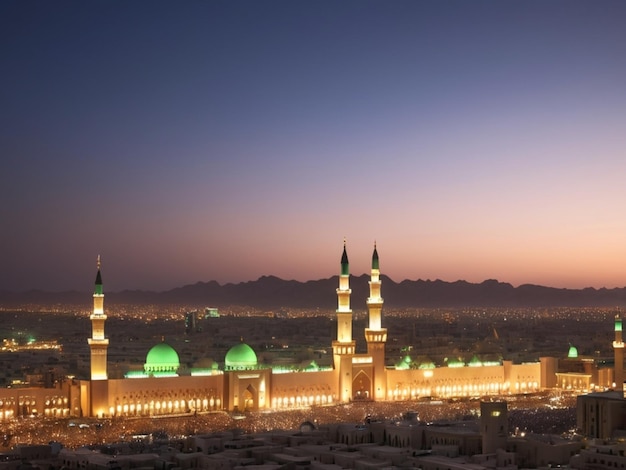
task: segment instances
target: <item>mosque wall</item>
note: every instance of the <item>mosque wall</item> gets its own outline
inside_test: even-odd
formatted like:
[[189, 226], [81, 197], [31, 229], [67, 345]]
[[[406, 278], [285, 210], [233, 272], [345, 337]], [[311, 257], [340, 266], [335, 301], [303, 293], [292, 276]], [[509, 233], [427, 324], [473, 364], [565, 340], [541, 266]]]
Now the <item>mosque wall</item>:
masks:
[[541, 376], [541, 388], [552, 388], [556, 387], [556, 373], [558, 370], [558, 359], [553, 357], [540, 357], [542, 375]]
[[333, 370], [326, 370], [324, 371], [284, 373], [280, 374], [273, 374], [271, 378], [271, 408], [288, 408], [311, 405], [322, 405], [334, 403], [337, 396], [337, 372]]
[[531, 362], [533, 363], [512, 364], [510, 375], [508, 378], [508, 382], [510, 383], [509, 392], [514, 394], [521, 393], [527, 393], [537, 391], [544, 387], [541, 380], [542, 379], [541, 364], [540, 362]]
[[455, 397], [466, 397], [490, 395], [497, 395], [503, 393], [520, 393], [536, 391], [540, 389], [541, 375], [541, 364], [537, 362], [528, 364], [510, 364], [474, 367], [470, 366], [458, 367], [443, 367], [432, 369], [410, 369], [406, 370], [388, 369], [387, 374], [387, 400], [407, 400], [422, 397], [436, 397], [440, 398]]
[[20, 417], [36, 416], [47, 417], [61, 417], [78, 416], [80, 412], [80, 395], [78, 383], [70, 380], [62, 382], [51, 388], [35, 387], [13, 388], [0, 388], [0, 422]]
[[593, 378], [590, 374], [570, 373], [557, 373], [557, 387], [564, 390], [575, 391], [582, 391], [589, 390], [592, 382], [593, 384]]
[[615, 376], [613, 367], [604, 367], [606, 368], [599, 369], [597, 375], [597, 382], [595, 385], [602, 387], [609, 388], [614, 386]]
[[224, 384], [224, 375], [218, 374], [207, 376], [187, 376], [132, 379], [116, 379], [108, 380], [108, 409], [104, 412], [110, 416], [145, 416], [212, 411], [222, 409]]

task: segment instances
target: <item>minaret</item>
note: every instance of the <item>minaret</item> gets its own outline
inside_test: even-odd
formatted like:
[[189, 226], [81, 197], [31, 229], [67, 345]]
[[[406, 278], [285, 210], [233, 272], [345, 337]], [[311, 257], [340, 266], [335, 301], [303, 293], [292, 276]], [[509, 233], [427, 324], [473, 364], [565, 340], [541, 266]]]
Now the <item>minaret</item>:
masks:
[[622, 336], [622, 320], [619, 314], [616, 314], [615, 319], [615, 338], [613, 342], [614, 354], [614, 374], [615, 390], [623, 393], [624, 377], [624, 344]]
[[97, 263], [97, 273], [94, 292], [93, 296], [94, 302], [93, 312], [90, 317], [92, 324], [92, 337], [88, 339], [91, 352], [91, 380], [105, 380], [108, 378], [107, 373], [107, 351], [109, 340], [105, 338], [104, 331], [104, 325], [107, 317], [104, 313], [103, 306], [104, 298], [100, 268], [100, 256], [98, 256]]
[[374, 369], [374, 385], [373, 395], [375, 400], [382, 400], [386, 397], [385, 354], [385, 345], [387, 338], [387, 329], [381, 327], [382, 321], [382, 311], [383, 299], [381, 296], [381, 285], [379, 265], [379, 259], [376, 246], [374, 242], [374, 249], [372, 257], [371, 278], [369, 282], [370, 294], [366, 302], [367, 303], [369, 318], [369, 328], [365, 328], [365, 336], [367, 343], [368, 354], [372, 357]]
[[338, 306], [336, 311], [337, 319], [337, 338], [333, 343], [333, 355], [335, 371], [339, 374], [338, 393], [340, 402], [348, 402], [352, 397], [352, 358], [355, 353], [355, 348], [356, 344], [352, 337], [352, 311], [350, 307], [350, 298], [351, 290], [349, 286], [349, 265], [345, 240], [341, 261], [341, 273], [339, 279], [339, 286], [337, 290]]

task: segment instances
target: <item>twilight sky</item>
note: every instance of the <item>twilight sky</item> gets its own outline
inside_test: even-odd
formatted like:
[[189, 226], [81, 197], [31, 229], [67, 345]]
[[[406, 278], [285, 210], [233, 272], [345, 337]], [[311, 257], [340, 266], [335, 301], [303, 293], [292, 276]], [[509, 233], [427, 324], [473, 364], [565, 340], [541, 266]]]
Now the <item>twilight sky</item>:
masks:
[[0, 290], [91, 290], [100, 253], [105, 290], [144, 289], [163, 290], [198, 281], [241, 282], [268, 275], [305, 281], [337, 275], [345, 236], [353, 275], [369, 272], [373, 244], [376, 239], [382, 272], [394, 279], [497, 280], [571, 288], [626, 286], [626, 4], [622, 0], [427, 1], [237, 1], [58, 1], [4, 0], [0, 5]]

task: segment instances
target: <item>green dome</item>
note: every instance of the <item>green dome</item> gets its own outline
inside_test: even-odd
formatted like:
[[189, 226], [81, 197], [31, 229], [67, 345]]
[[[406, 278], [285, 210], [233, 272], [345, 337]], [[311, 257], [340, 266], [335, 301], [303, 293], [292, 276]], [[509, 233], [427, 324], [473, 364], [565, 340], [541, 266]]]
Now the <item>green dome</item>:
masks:
[[163, 342], [152, 347], [148, 353], [146, 359], [144, 366], [144, 370], [147, 372], [176, 372], [180, 365], [180, 362], [178, 354], [171, 346]]
[[463, 367], [465, 366], [465, 362], [460, 358], [452, 357], [454, 358], [449, 359], [449, 361], [446, 357], [447, 365], [449, 367]]
[[474, 367], [479, 367], [483, 365], [482, 361], [477, 357], [479, 356], [474, 355], [470, 361], [468, 365]]
[[578, 356], [578, 351], [576, 347], [572, 345], [571, 345], [568, 352], [568, 358], [577, 358]]
[[253, 349], [245, 343], [241, 342], [230, 349], [225, 356], [225, 369], [249, 369], [257, 367], [257, 357]]
[[412, 358], [408, 355], [405, 356], [405, 357], [398, 362], [395, 366], [397, 370], [405, 370], [409, 369], [412, 362]]

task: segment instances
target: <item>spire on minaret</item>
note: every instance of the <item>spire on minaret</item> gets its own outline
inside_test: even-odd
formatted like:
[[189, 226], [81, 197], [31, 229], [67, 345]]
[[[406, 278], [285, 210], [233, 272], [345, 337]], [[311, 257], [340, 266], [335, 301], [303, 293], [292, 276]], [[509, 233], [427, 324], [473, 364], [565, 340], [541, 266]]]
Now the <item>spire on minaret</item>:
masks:
[[101, 262], [100, 255], [98, 255], [97, 260], [97, 274], [95, 282], [95, 287], [94, 294], [99, 294], [99, 295], [103, 294], [102, 283], [101, 270], [100, 272]]
[[344, 236], [344, 244], [343, 251], [341, 259], [341, 274], [344, 275], [349, 275], [349, 263], [346, 248], [346, 240]]
[[379, 269], [379, 259], [376, 246], [376, 241], [374, 241], [374, 249], [372, 257], [372, 269]]

